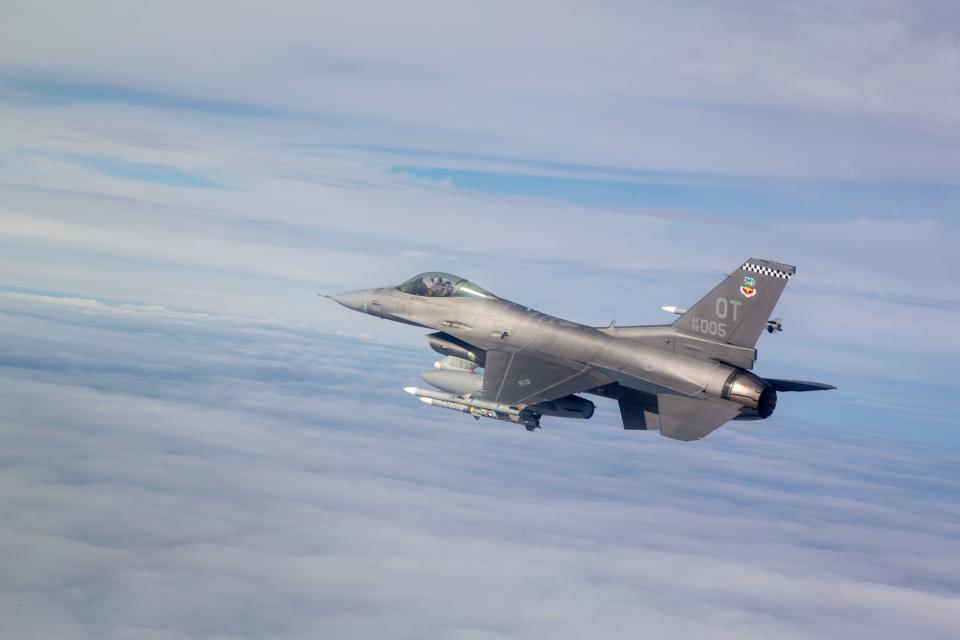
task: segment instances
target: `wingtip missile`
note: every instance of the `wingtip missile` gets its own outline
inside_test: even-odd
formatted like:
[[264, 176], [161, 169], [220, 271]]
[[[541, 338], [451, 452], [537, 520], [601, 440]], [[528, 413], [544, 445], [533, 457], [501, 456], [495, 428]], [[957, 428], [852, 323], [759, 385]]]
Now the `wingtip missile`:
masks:
[[682, 315], [686, 313], [688, 309], [684, 308], [675, 306], [664, 306], [660, 308], [666, 312], [678, 315]]

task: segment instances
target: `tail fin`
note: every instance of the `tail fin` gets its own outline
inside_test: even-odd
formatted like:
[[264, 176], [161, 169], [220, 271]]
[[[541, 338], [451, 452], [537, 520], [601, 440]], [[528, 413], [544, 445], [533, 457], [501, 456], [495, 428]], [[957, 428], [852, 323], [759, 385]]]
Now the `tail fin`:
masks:
[[707, 339], [742, 347], [753, 348], [764, 329], [788, 280], [796, 271], [795, 267], [770, 261], [751, 258], [688, 310], [673, 323], [674, 327]]

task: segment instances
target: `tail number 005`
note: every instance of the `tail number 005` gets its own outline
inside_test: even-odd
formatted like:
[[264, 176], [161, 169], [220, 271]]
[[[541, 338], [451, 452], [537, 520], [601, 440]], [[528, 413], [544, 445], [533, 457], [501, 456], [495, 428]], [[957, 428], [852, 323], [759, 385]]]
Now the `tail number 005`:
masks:
[[723, 321], [729, 317], [735, 324], [739, 319], [739, 311], [742, 301], [720, 297], [715, 300], [715, 315], [718, 320], [713, 320], [696, 316], [691, 317], [691, 330], [698, 333], [724, 338], [727, 336], [727, 322]]
[[727, 336], [727, 323], [695, 316], [691, 318], [691, 330], [698, 333], [720, 337], [722, 338]]

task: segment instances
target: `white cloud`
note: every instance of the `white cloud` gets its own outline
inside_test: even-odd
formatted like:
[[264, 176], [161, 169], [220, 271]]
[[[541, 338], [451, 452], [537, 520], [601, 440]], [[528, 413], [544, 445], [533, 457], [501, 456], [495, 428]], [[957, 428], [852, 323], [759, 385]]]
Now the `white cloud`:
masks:
[[651, 168], [743, 174], [939, 178], [958, 178], [950, 158], [959, 131], [960, 98], [955, 90], [958, 43], [956, 12], [904, 2], [860, 3], [843, 8], [811, 3], [785, 10], [761, 2], [721, 8], [697, 2], [655, 6], [633, 3], [420, 3], [398, 7], [380, 3], [283, 3], [267, 17], [258, 3], [196, 4], [172, 2], [132, 9], [124, 3], [106, 2], [89, 7], [21, 3], [12, 7], [0, 35], [0, 54], [16, 74], [48, 73], [75, 82], [91, 82], [210, 101], [224, 100], [264, 104], [320, 120], [301, 124], [299, 134], [331, 141], [407, 144], [458, 149]]
[[0, 431], [0, 552], [5, 559], [0, 591], [6, 631], [20, 637], [103, 638], [326, 637], [630, 637], [807, 638], [952, 638], [958, 609], [957, 478], [951, 452], [856, 436], [782, 419], [762, 424], [733, 424], [693, 447], [620, 429], [611, 409], [589, 423], [554, 421], [538, 434], [423, 408], [396, 389], [428, 360], [423, 353], [369, 344], [254, 320], [123, 309], [111, 305], [4, 296], [0, 321], [19, 348], [0, 351], [4, 414]]

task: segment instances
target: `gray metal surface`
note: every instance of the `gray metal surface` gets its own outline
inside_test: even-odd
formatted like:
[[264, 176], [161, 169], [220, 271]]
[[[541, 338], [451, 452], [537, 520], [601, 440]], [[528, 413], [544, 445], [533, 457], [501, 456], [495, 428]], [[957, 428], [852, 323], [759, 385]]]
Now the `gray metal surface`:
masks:
[[[467, 280], [440, 272], [421, 274], [398, 286], [350, 292], [332, 298], [347, 308], [386, 319], [435, 330], [427, 338], [432, 349], [448, 357], [438, 363], [437, 370], [422, 375], [427, 382], [457, 396], [462, 405], [512, 406], [527, 411], [527, 429], [543, 415], [552, 415], [545, 404], [585, 392], [618, 399], [626, 429], [659, 429], [663, 435], [680, 440], [699, 439], [731, 419], [764, 419], [774, 411], [777, 391], [828, 389], [830, 385], [782, 380], [765, 380], [750, 372], [756, 358], [755, 343], [764, 330], [769, 330], [770, 315], [795, 267], [767, 260], [749, 259], [688, 310], [670, 308], [682, 314], [673, 324], [641, 327], [591, 327], [554, 317], [500, 298]], [[484, 367], [482, 376], [471, 371], [477, 366]]]

